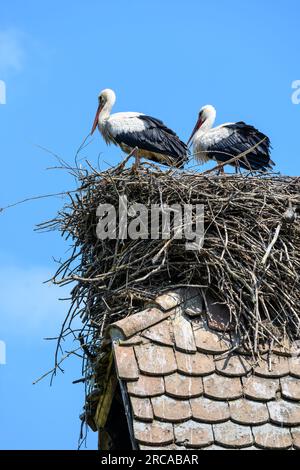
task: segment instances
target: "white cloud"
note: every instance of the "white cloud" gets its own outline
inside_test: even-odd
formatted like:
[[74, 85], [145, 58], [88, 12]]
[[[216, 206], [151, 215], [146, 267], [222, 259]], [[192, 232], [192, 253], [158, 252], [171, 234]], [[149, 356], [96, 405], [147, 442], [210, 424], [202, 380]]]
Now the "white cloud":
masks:
[[59, 288], [45, 282], [51, 275], [51, 270], [44, 267], [31, 267], [27, 269], [23, 267], [2, 265], [0, 268], [0, 284], [1, 288], [0, 301], [0, 316], [2, 325], [2, 329], [9, 330], [13, 328], [23, 334], [27, 332], [42, 332], [46, 335], [57, 331], [61, 324], [65, 314], [70, 304], [68, 301], [58, 301], [59, 297], [68, 297], [69, 288]]
[[9, 29], [5, 30], [0, 30], [0, 71], [3, 73], [11, 70], [15, 71], [19, 71], [22, 69], [24, 61], [24, 49], [23, 45], [24, 41], [24, 34], [16, 29]]

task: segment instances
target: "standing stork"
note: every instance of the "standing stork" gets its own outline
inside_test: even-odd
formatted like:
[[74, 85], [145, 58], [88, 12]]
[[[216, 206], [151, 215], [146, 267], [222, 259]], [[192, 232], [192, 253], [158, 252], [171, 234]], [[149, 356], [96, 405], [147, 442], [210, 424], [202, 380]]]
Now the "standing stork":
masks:
[[[254, 171], [266, 171], [271, 168], [274, 164], [270, 157], [270, 139], [254, 127], [243, 122], [231, 123], [227, 123], [213, 128], [216, 116], [216, 111], [213, 106], [207, 105], [200, 110], [196, 124], [188, 142], [193, 144], [193, 151], [197, 159], [200, 163], [204, 163], [212, 159], [220, 163], [229, 162], [229, 164], [246, 169]], [[233, 158], [247, 151], [250, 151], [246, 155], [232, 162]]]
[[91, 132], [92, 135], [97, 126], [107, 144], [113, 143], [121, 148], [125, 152], [136, 157], [136, 167], [141, 157], [145, 157], [156, 162], [169, 166], [181, 168], [187, 160], [188, 152], [187, 145], [180, 140], [174, 131], [165, 126], [161, 120], [136, 112], [123, 112], [110, 114], [113, 106], [116, 100], [116, 96], [113, 90], [109, 89], [104, 89], [99, 96], [99, 103]]

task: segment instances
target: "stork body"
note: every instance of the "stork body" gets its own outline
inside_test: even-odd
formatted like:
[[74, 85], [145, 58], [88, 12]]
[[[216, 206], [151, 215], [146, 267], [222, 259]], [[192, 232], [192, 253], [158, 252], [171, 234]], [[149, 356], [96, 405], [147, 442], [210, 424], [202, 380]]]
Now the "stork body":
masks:
[[182, 142], [174, 132], [165, 126], [163, 122], [150, 116], [135, 112], [123, 112], [110, 114], [116, 99], [115, 93], [111, 89], [106, 89], [101, 92], [99, 96], [99, 105], [96, 114], [91, 134], [94, 132], [97, 126], [107, 144], [113, 143], [118, 146], [126, 153], [134, 153], [137, 158], [145, 157], [156, 162], [169, 166], [182, 167], [187, 159], [188, 151], [186, 144]]
[[200, 163], [204, 163], [212, 159], [223, 163], [247, 151], [250, 151], [246, 155], [237, 161], [229, 163], [232, 165], [254, 171], [266, 171], [271, 168], [274, 164], [270, 157], [270, 141], [268, 137], [254, 127], [243, 122], [231, 123], [227, 123], [213, 128], [216, 116], [216, 111], [213, 106], [207, 105], [200, 110], [197, 122], [188, 143], [193, 143], [193, 151], [196, 158]]

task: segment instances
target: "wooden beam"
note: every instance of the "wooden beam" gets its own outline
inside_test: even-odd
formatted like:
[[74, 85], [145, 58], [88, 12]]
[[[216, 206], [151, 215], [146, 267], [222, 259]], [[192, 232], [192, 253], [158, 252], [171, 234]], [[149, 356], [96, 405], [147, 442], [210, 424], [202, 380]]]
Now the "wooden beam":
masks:
[[105, 427], [108, 416], [111, 406], [115, 391], [117, 383], [117, 378], [113, 366], [113, 353], [111, 350], [109, 361], [107, 373], [105, 381], [105, 389], [103, 393], [100, 398], [95, 415], [94, 419], [98, 429], [101, 429]]

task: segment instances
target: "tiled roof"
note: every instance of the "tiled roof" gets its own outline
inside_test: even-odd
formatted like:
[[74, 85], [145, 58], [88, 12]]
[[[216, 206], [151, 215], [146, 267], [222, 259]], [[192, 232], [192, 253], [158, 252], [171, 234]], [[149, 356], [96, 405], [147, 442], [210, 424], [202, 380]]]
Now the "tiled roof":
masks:
[[290, 347], [274, 349], [272, 353], [265, 351], [261, 358], [255, 361], [249, 354], [238, 347], [238, 341], [231, 326], [226, 308], [207, 299], [205, 305], [209, 312], [204, 313], [203, 300], [198, 290], [190, 288], [160, 296], [155, 305], [113, 324], [109, 330], [112, 340], [116, 368], [119, 378], [124, 385], [131, 405], [131, 423], [134, 437], [139, 449], [191, 449], [195, 448], [210, 449], [300, 449], [300, 358]]

